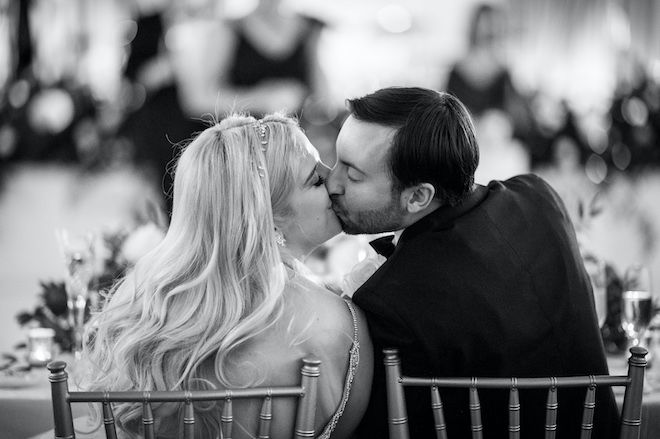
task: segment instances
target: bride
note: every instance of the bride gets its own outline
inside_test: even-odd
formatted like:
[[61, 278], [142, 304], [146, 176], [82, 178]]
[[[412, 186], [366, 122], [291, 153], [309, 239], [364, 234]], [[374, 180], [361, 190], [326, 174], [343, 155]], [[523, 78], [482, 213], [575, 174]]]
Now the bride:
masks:
[[[91, 389], [114, 390], [177, 390], [202, 387], [235, 388], [258, 385], [271, 386], [298, 385], [302, 357], [313, 356], [321, 360], [316, 424], [316, 437], [351, 437], [366, 407], [370, 392], [373, 354], [363, 313], [355, 306], [312, 280], [301, 261], [321, 244], [342, 231], [323, 183], [327, 171], [316, 151], [293, 118], [275, 113], [260, 119], [234, 113], [204, 130], [182, 151], [175, 169], [172, 220], [166, 236], [159, 247], [141, 259], [109, 295], [103, 309], [94, 316], [88, 329], [86, 353], [89, 364]], [[256, 437], [260, 401], [234, 402], [234, 438]], [[295, 416], [295, 401], [273, 401], [273, 438], [291, 438]], [[119, 427], [132, 438], [140, 435], [140, 405], [122, 404], [115, 410]], [[177, 408], [159, 407], [155, 412], [159, 437], [179, 437]], [[203, 426], [200, 437], [219, 437], [220, 405], [196, 414]]]

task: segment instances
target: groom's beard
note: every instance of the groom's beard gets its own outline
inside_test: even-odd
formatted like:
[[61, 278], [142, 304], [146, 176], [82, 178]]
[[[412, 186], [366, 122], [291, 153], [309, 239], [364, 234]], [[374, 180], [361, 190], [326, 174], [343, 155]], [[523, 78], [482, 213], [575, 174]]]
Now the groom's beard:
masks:
[[343, 206], [341, 198], [333, 194], [331, 197], [333, 208], [339, 219], [344, 232], [351, 235], [362, 234], [374, 234], [399, 230], [403, 228], [402, 223], [402, 219], [406, 211], [400, 207], [398, 203], [399, 197], [393, 195], [385, 206], [379, 209], [350, 211]]

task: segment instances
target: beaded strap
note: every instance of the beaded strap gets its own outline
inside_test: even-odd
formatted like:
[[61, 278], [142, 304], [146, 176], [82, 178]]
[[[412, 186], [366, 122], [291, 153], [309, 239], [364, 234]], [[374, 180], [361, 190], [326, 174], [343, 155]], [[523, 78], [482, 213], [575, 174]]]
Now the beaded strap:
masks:
[[352, 385], [359, 362], [358, 322], [355, 310], [351, 302], [345, 301], [352, 315], [354, 328], [354, 333], [352, 346], [350, 350], [350, 354], [349, 365], [344, 386], [344, 390], [341, 401], [337, 410], [318, 438], [323, 439], [327, 439], [334, 431], [339, 420], [343, 414], [349, 397]]

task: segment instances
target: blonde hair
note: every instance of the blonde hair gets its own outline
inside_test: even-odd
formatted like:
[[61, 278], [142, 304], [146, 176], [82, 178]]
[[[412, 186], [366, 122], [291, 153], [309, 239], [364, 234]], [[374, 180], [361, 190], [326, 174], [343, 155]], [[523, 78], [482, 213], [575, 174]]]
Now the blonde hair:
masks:
[[[225, 373], [225, 366], [232, 351], [272, 325], [281, 314], [285, 286], [294, 276], [294, 263], [282, 255], [275, 241], [274, 229], [285, 222], [290, 212], [289, 199], [301, 161], [310, 154], [317, 154], [313, 148], [308, 149], [296, 120], [280, 114], [269, 115], [260, 121], [246, 115], [232, 114], [203, 131], [185, 147], [178, 160], [175, 173], [172, 219], [166, 236], [158, 247], [139, 261], [110, 294], [104, 309], [93, 317], [87, 336], [86, 352], [91, 364], [93, 388], [105, 390], [167, 390], [192, 388], [204, 384], [202, 366], [213, 360], [215, 377], [224, 387], [236, 386]], [[140, 417], [140, 406], [124, 405], [117, 409], [118, 424], [128, 431], [137, 431]], [[203, 421], [210, 430], [218, 429], [217, 416], [210, 409]]]

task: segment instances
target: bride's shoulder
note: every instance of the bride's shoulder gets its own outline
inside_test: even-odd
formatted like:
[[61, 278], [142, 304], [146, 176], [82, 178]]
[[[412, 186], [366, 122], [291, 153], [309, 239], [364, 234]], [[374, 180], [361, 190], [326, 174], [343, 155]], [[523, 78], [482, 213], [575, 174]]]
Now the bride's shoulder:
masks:
[[286, 313], [295, 321], [298, 328], [314, 339], [314, 344], [341, 343], [345, 342], [337, 337], [337, 333], [346, 333], [352, 340], [355, 326], [354, 318], [345, 300], [333, 292], [311, 281], [302, 281], [290, 286], [289, 291], [287, 291], [284, 308]]

